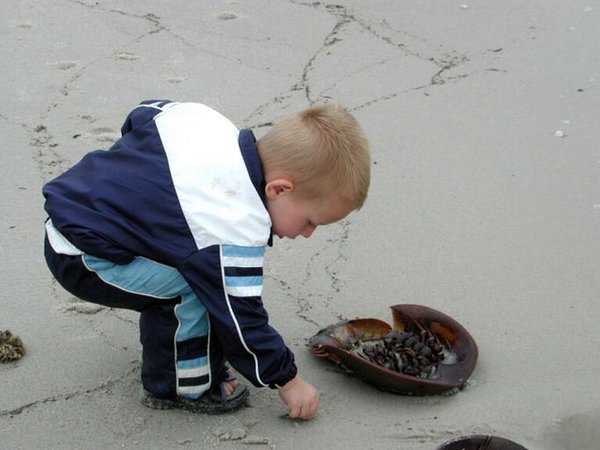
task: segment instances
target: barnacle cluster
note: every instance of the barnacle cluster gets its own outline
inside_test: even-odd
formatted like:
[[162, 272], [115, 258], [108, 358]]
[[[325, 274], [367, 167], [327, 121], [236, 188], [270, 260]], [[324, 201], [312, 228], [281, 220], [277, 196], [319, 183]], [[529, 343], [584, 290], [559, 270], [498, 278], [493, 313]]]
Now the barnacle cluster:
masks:
[[2, 363], [11, 362], [22, 358], [25, 353], [25, 349], [21, 340], [18, 336], [14, 335], [8, 330], [0, 331], [0, 362]]
[[412, 331], [393, 331], [389, 333], [382, 339], [363, 341], [359, 351], [355, 351], [358, 355], [376, 364], [394, 371], [423, 378], [434, 378], [437, 372], [438, 366], [445, 358], [448, 350], [429, 330], [424, 329], [419, 333]]

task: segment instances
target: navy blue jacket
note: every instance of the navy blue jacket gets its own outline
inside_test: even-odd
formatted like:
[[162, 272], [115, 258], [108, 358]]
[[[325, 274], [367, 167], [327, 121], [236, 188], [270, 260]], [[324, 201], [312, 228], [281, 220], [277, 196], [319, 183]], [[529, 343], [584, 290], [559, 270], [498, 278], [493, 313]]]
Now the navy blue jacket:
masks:
[[229, 120], [205, 105], [164, 101], [148, 101], [141, 104], [130, 113], [122, 128], [122, 138], [108, 150], [99, 150], [89, 153], [76, 165], [44, 186], [45, 208], [55, 228], [82, 252], [125, 265], [138, 255], [178, 269], [209, 311], [211, 327], [219, 337], [229, 362], [256, 386], [280, 387], [296, 375], [294, 356], [277, 331], [270, 326], [261, 298], [263, 282], [263, 254], [271, 238], [271, 223], [264, 201], [264, 176], [253, 133], [249, 130], [238, 130]]

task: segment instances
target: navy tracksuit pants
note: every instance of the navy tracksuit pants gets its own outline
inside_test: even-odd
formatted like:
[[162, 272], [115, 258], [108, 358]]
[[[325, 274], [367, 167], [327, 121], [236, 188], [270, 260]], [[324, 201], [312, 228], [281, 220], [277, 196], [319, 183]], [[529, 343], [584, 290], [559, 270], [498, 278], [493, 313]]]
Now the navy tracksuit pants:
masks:
[[68, 292], [81, 299], [113, 308], [124, 308], [140, 312], [140, 340], [143, 347], [141, 376], [144, 388], [159, 398], [171, 398], [179, 396], [195, 399], [200, 397], [209, 389], [220, 385], [227, 375], [222, 347], [217, 336], [211, 332], [209, 316], [206, 309], [177, 270], [144, 258], [136, 258], [130, 264], [120, 265], [85, 254], [58, 254], [46, 236], [45, 245], [45, 255], [48, 266], [54, 277]]

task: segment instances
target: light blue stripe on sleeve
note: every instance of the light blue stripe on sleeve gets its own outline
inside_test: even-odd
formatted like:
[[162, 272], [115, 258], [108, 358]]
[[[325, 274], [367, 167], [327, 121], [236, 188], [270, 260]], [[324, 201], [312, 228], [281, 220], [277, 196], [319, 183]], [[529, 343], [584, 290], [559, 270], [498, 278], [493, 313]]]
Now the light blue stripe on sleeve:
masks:
[[225, 276], [225, 282], [227, 286], [257, 286], [263, 284], [263, 276], [234, 277], [236, 276]]
[[264, 256], [265, 251], [265, 247], [245, 247], [239, 246], [223, 245], [222, 250], [223, 256], [232, 257], [253, 257], [260, 258]]

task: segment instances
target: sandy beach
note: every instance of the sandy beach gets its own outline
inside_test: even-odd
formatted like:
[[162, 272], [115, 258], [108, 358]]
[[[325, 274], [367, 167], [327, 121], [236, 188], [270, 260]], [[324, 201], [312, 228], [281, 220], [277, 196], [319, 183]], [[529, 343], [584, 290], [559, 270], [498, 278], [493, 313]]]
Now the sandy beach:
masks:
[[[104, 0], [3, 1], [2, 6], [2, 99], [0, 126], [3, 147], [0, 213], [1, 286], [0, 331], [8, 329], [23, 340], [27, 352], [20, 361], [0, 364], [0, 449], [379, 449], [432, 450], [449, 439], [470, 434], [491, 434], [508, 438], [531, 450], [597, 450], [600, 446], [600, 391], [598, 387], [600, 328], [600, 0], [465, 1], [341, 0], [335, 3], [273, 0], [180, 2]], [[282, 116], [315, 103], [339, 103], [349, 108], [364, 127], [372, 146], [372, 185], [366, 205], [340, 223], [319, 229], [311, 239], [279, 240], [267, 252], [263, 298], [272, 322], [295, 352], [299, 373], [321, 390], [321, 409], [314, 421], [290, 421], [276, 391], [251, 387], [250, 407], [227, 416], [206, 416], [149, 409], [140, 404], [138, 314], [86, 304], [67, 293], [52, 278], [43, 259], [44, 219], [42, 185], [71, 166], [90, 150], [111, 147], [129, 110], [147, 98], [202, 102], [220, 111], [241, 128], [252, 128], [258, 136]], [[373, 317], [391, 322], [390, 304], [424, 304], [451, 316], [469, 331], [479, 346], [479, 361], [465, 389], [452, 396], [409, 397], [382, 392], [309, 353], [306, 340], [324, 327], [345, 319]]]

